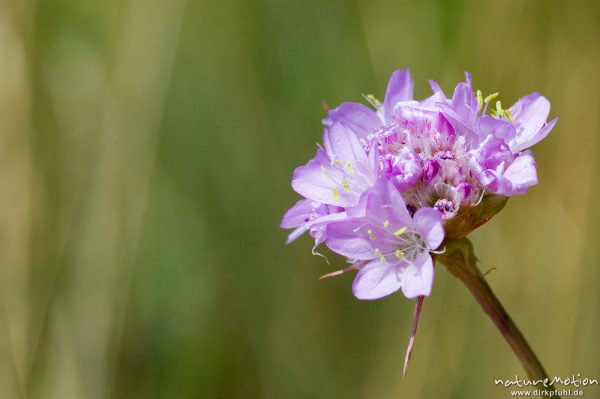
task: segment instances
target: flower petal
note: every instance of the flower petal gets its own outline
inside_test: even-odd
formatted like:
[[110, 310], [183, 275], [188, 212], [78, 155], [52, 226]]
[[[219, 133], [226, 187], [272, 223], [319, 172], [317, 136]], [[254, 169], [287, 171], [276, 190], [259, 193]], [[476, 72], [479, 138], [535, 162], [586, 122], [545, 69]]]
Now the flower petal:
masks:
[[313, 208], [312, 201], [310, 200], [304, 199], [300, 200], [287, 211], [284, 215], [280, 224], [280, 228], [294, 228], [308, 222], [308, 218]]
[[517, 194], [522, 194], [526, 193], [529, 187], [538, 183], [536, 163], [533, 154], [530, 150], [521, 152], [504, 172], [501, 176], [497, 175], [498, 185], [494, 193], [509, 196]]
[[478, 105], [476, 98], [471, 87], [470, 82], [464, 82], [458, 84], [455, 89], [451, 102], [451, 107], [467, 126], [473, 126], [477, 115]]
[[409, 101], [413, 99], [413, 91], [414, 83], [411, 78], [409, 70], [405, 69], [406, 70], [396, 70], [391, 76], [388, 84], [384, 101], [384, 112], [388, 119], [391, 118], [395, 105], [399, 102], [405, 101]]
[[323, 203], [331, 204], [336, 203], [332, 191], [332, 186], [329, 178], [322, 173], [318, 165], [307, 165], [296, 168], [292, 181], [292, 186], [295, 191], [311, 200]]
[[402, 284], [398, 271], [398, 266], [384, 262], [375, 261], [367, 265], [361, 269], [355, 278], [352, 287], [354, 295], [360, 299], [369, 300], [378, 299], [393, 293], [400, 289]]
[[295, 240], [308, 230], [308, 228], [304, 225], [302, 225], [293, 230], [288, 236], [285, 243], [289, 244]]
[[435, 127], [436, 133], [444, 137], [452, 137], [456, 135], [454, 128], [449, 121], [444, 115], [443, 113], [439, 112], [436, 117], [435, 122]]
[[434, 94], [427, 98], [421, 101], [420, 105], [424, 107], [433, 107], [439, 102], [446, 102], [447, 99], [443, 91], [440, 87], [438, 83], [430, 79], [429, 82], [430, 86]]
[[480, 139], [485, 139], [489, 135], [500, 139], [507, 143], [515, 137], [516, 133], [515, 127], [509, 122], [505, 120], [497, 119], [487, 115], [485, 115], [477, 119], [475, 128], [479, 135]]
[[362, 234], [357, 233], [364, 225], [364, 221], [359, 220], [353, 221], [346, 221], [331, 223], [327, 225], [325, 234], [327, 238], [326, 244], [332, 251], [352, 259], [361, 260], [370, 260], [374, 258], [374, 248], [370, 240]]
[[411, 264], [401, 270], [402, 288], [404, 295], [408, 298], [414, 298], [418, 296], [430, 296], [434, 274], [433, 263], [431, 257], [428, 253], [424, 253]]
[[322, 121], [328, 127], [329, 127], [338, 122], [342, 122], [346, 124], [361, 138], [366, 137], [374, 131], [381, 127], [382, 123], [381, 121], [375, 112], [366, 106], [358, 103], [350, 102], [345, 102], [334, 109], [329, 111], [328, 117]]
[[510, 143], [511, 150], [515, 153], [532, 146], [544, 138], [554, 126], [556, 119], [547, 124], [546, 121], [550, 111], [550, 102], [543, 96], [538, 93], [533, 93], [518, 100], [510, 109], [517, 131], [515, 138]]
[[349, 126], [342, 123], [337, 123], [326, 129], [323, 138], [324, 146], [331, 160], [335, 162], [337, 160], [341, 161], [345, 164], [347, 162], [351, 163], [353, 167], [357, 167], [357, 165], [368, 165], [368, 157], [363, 147], [360, 143], [354, 131]]
[[441, 216], [439, 212], [432, 208], [422, 208], [417, 210], [413, 218], [414, 229], [423, 239], [429, 249], [436, 249], [442, 242], [444, 238], [444, 229], [441, 220]]
[[373, 188], [368, 191], [368, 197], [366, 203], [366, 209], [372, 220], [379, 224], [387, 220], [400, 227], [407, 227], [412, 230], [412, 220], [405, 203], [398, 189], [390, 182], [382, 178], [378, 180]]
[[341, 208], [326, 205], [322, 205], [316, 209], [311, 216], [316, 217], [304, 225], [310, 231], [310, 235], [314, 238], [317, 245], [325, 241], [327, 237], [326, 234], [326, 226], [330, 223], [346, 220], [349, 219], [345, 211]]
[[324, 141], [325, 151], [319, 149], [316, 156], [304, 166], [297, 168], [294, 173], [292, 184], [294, 190], [307, 198], [320, 203], [344, 207], [353, 206], [358, 202], [360, 195], [374, 183], [377, 163], [374, 156], [369, 157], [353, 132], [350, 128], [340, 123], [336, 123], [324, 133]]
[[292, 182], [292, 188], [298, 193], [311, 200], [322, 203], [344, 207], [354, 205], [359, 198], [355, 193], [347, 192], [339, 182], [344, 178], [343, 174], [338, 170], [334, 168], [327, 168], [317, 165], [308, 165], [297, 168], [295, 171]]

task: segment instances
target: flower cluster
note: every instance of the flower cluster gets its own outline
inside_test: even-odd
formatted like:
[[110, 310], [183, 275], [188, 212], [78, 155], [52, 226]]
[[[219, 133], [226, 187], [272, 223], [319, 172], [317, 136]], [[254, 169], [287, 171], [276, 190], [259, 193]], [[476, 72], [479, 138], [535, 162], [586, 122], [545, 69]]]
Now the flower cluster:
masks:
[[353, 266], [330, 275], [352, 270], [359, 270], [353, 285], [353, 293], [360, 299], [377, 299], [401, 289], [408, 298], [429, 295], [433, 279], [432, 255], [446, 237], [459, 238], [485, 222], [502, 207], [509, 196], [526, 193], [530, 186], [537, 184], [537, 172], [533, 153], [528, 148], [540, 141], [551, 131], [558, 119], [546, 122], [551, 106], [546, 98], [537, 93], [521, 98], [508, 109], [503, 109], [497, 93], [484, 97], [480, 91], [473, 91], [470, 74], [457, 85], [451, 98], [447, 98], [437, 83], [430, 81], [433, 95], [421, 101], [413, 100], [413, 82], [407, 69], [392, 73], [383, 102], [370, 95], [365, 97], [373, 108], [357, 103], [347, 102], [330, 111], [324, 121], [323, 145], [306, 165], [295, 169], [292, 188], [305, 197], [288, 210], [280, 226], [294, 229], [287, 239], [291, 242], [307, 230], [315, 240], [315, 246], [324, 243], [332, 250], [347, 257]]

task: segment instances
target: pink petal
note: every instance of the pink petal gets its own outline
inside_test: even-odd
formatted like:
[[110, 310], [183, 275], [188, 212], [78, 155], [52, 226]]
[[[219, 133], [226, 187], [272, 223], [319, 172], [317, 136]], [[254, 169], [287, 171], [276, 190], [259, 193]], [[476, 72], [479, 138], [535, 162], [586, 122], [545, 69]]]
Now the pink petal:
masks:
[[[333, 179], [321, 171], [321, 166], [313, 165], [296, 168], [292, 181], [292, 188], [297, 192], [307, 198], [314, 201], [326, 204], [336, 205], [342, 207], [354, 205], [354, 198], [348, 196], [344, 190], [340, 190]], [[340, 172], [333, 169], [328, 169], [328, 173], [332, 175]], [[343, 176], [338, 176], [337, 181], [343, 180]]]
[[365, 137], [382, 126], [382, 122], [381, 121], [375, 112], [366, 106], [358, 103], [350, 102], [345, 102], [336, 108], [330, 111], [327, 118], [323, 121], [325, 125], [329, 127], [338, 122], [342, 122], [349, 126], [359, 137]]
[[532, 146], [544, 138], [556, 124], [556, 118], [546, 125], [546, 121], [550, 111], [550, 102], [543, 96], [538, 93], [533, 93], [520, 99], [510, 108], [515, 125], [517, 129], [517, 135], [510, 143], [511, 150], [515, 153]]
[[415, 214], [413, 218], [414, 229], [423, 239], [429, 249], [435, 249], [440, 245], [444, 238], [444, 229], [441, 220], [441, 216], [439, 212], [432, 208], [420, 208]]
[[441, 102], [445, 102], [447, 100], [443, 91], [438, 84], [438, 83], [432, 80], [429, 80], [430, 87], [434, 93], [433, 95], [429, 97], [422, 101], [421, 100], [421, 105], [427, 107], [434, 107], [436, 103]]
[[357, 231], [363, 226], [364, 222], [360, 221], [337, 222], [329, 223], [326, 228], [326, 234], [327, 238], [326, 245], [333, 251], [349, 258], [360, 260], [368, 260], [374, 258], [374, 248], [370, 240], [361, 234], [357, 234]]
[[414, 84], [412, 78], [411, 80], [409, 69], [404, 70], [398, 70], [394, 72], [390, 78], [387, 89], [384, 101], [384, 111], [387, 117], [390, 118], [394, 109], [394, 106], [399, 102], [413, 100], [413, 88]]
[[505, 120], [496, 119], [490, 116], [485, 115], [477, 119], [476, 126], [476, 130], [480, 133], [483, 140], [488, 134], [500, 139], [505, 142], [509, 142], [511, 140], [515, 137], [516, 133], [515, 127], [509, 122]]
[[312, 210], [312, 201], [305, 199], [300, 200], [287, 211], [284, 215], [281, 222], [280, 227], [285, 228], [294, 228], [306, 223], [310, 213]]
[[397, 273], [397, 267], [386, 262], [375, 261], [362, 268], [357, 275], [353, 283], [353, 292], [356, 297], [360, 299], [369, 300], [378, 299], [393, 293], [401, 288], [401, 281]]
[[366, 205], [368, 214], [373, 215], [378, 222], [388, 220], [397, 223], [402, 227], [405, 226], [412, 230], [412, 220], [401, 195], [397, 188], [390, 182], [382, 178], [376, 182], [374, 187], [369, 192]]
[[428, 253], [424, 253], [407, 267], [403, 268], [401, 272], [402, 282], [402, 291], [407, 298], [413, 298], [421, 295], [426, 296], [430, 294], [433, 282], [433, 274], [434, 276], [433, 263], [431, 257]]
[[342, 123], [336, 123], [326, 130], [323, 139], [325, 147], [331, 160], [339, 160], [345, 163], [350, 162], [355, 168], [358, 164], [363, 165], [368, 163], [367, 155], [363, 147], [360, 143], [354, 131], [348, 126]]
[[305, 226], [302, 226], [298, 227], [289, 234], [287, 238], [285, 243], [288, 244], [292, 242], [302, 235], [302, 234], [308, 230], [309, 229]]
[[529, 187], [538, 183], [536, 163], [531, 150], [527, 150], [518, 155], [512, 163], [508, 167], [501, 176], [495, 174], [498, 181], [498, 186], [494, 193], [510, 196], [517, 194], [523, 194], [527, 192]]

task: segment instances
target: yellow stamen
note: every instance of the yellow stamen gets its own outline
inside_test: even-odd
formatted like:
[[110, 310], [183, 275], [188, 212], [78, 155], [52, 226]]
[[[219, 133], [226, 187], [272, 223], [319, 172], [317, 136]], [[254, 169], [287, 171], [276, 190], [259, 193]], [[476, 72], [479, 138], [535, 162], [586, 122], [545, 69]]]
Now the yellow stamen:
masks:
[[385, 261], [385, 257], [384, 256], [379, 248], [375, 248], [375, 252], [378, 256], [380, 258], [381, 262], [384, 262]]
[[477, 90], [476, 93], [477, 102], [481, 107], [483, 104], [483, 98], [481, 90]]
[[374, 106], [377, 107], [381, 106], [381, 102], [372, 94], [368, 94], [364, 97]]
[[399, 250], [396, 250], [395, 255], [399, 260], [403, 260], [405, 255], [404, 254], [401, 250], [397, 249]]
[[384, 228], [388, 228], [390, 224], [389, 220], [385, 220], [383, 223]]
[[323, 166], [321, 165], [320, 169], [322, 173], [329, 177], [331, 177], [331, 173]]
[[371, 241], [375, 241], [376, 238], [372, 230], [370, 229], [368, 229], [368, 234], [369, 238]]
[[354, 172], [354, 170], [350, 162], [348, 162], [346, 163], [346, 167], [347, 169], [349, 174], [352, 175]]
[[403, 227], [399, 229], [394, 232], [394, 235], [398, 237], [405, 233], [407, 231], [407, 227], [405, 227], [407, 226]]
[[339, 192], [335, 186], [333, 189], [332, 188], [334, 198], [336, 202], [339, 202], [340, 198], [340, 196]]
[[493, 100], [498, 97], [499, 93], [497, 92], [492, 94], [491, 94], [486, 97], [485, 98], [483, 101], [486, 105], [487, 104]]
[[351, 190], [349, 185], [346, 181], [342, 180], [342, 184], [345, 191], [349, 193], [351, 192]]
[[501, 101], [497, 101], [496, 104], [496, 113], [499, 117], [500, 116], [503, 114], [502, 104], [501, 106]]

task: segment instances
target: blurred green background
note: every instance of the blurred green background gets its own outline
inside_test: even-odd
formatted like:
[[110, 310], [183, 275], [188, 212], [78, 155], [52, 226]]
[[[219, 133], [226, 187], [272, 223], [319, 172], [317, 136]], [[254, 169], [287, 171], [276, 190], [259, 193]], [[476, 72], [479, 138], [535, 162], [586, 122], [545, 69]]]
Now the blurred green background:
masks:
[[[400, 377], [414, 303], [399, 294], [374, 302], [357, 301], [351, 294], [351, 275], [320, 282], [317, 277], [344, 264], [342, 257], [329, 255], [331, 265], [310, 254], [311, 241], [307, 236], [285, 247], [286, 232], [277, 227], [283, 212], [299, 198], [289, 186], [293, 169], [311, 158], [321, 137], [322, 100], [334, 105], [370, 92], [382, 98], [392, 70], [410, 67], [417, 99], [430, 95], [426, 79], [437, 79], [448, 95], [467, 69], [484, 93], [500, 91], [505, 106], [535, 90], [547, 95], [560, 122], [548, 138], [535, 147], [541, 181], [527, 196], [513, 198], [494, 220], [471, 235], [483, 269], [497, 268], [487, 278], [552, 375], [580, 374], [600, 379], [599, 198], [600, 4], [596, 0], [483, 1], [322, 1], [50, 0], [0, 2], [0, 398], [509, 398], [508, 389], [494, 386], [493, 379], [525, 375], [514, 355], [466, 289], [441, 266], [437, 270], [433, 294], [425, 303], [411, 367], [405, 381]], [[600, 387], [587, 388], [586, 397], [600, 397]]]

